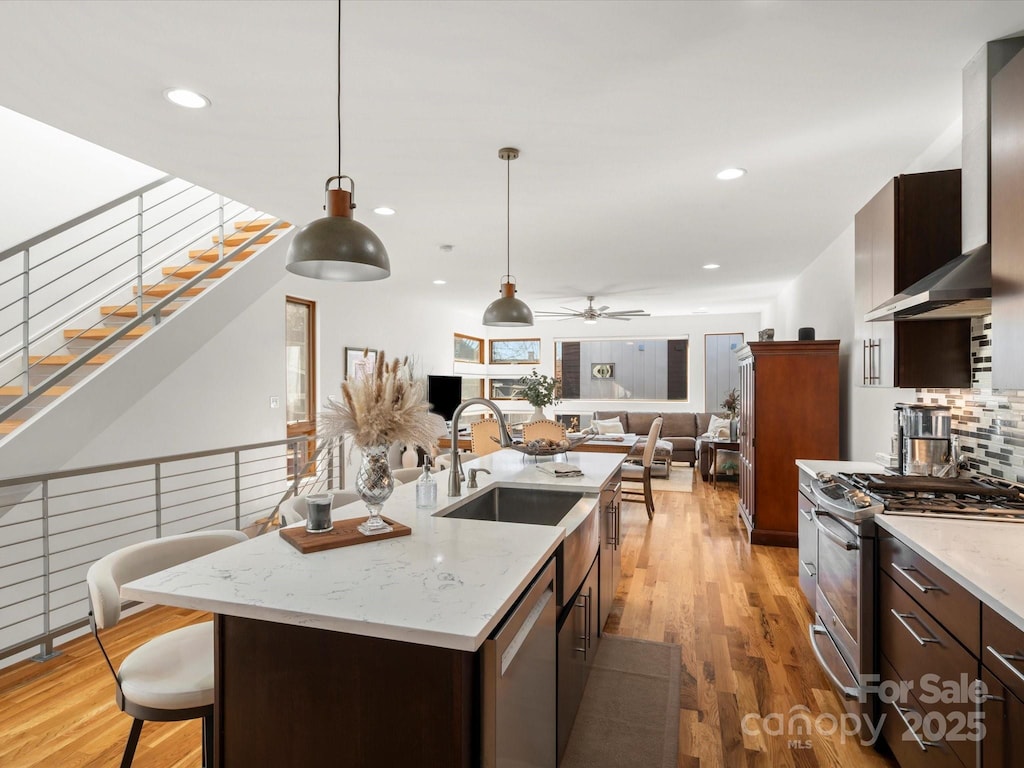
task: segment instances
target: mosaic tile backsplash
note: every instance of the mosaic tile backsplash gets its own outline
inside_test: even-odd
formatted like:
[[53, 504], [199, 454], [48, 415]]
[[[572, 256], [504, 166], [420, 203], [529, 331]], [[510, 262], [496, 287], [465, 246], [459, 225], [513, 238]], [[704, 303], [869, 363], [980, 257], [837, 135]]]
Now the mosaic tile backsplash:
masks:
[[952, 432], [959, 437], [961, 452], [967, 459], [972, 473], [997, 477], [1017, 483], [1024, 483], [1024, 391], [1010, 390], [992, 390], [991, 384], [992, 352], [991, 315], [972, 319], [972, 389], [926, 389], [917, 391], [917, 402], [951, 406]]

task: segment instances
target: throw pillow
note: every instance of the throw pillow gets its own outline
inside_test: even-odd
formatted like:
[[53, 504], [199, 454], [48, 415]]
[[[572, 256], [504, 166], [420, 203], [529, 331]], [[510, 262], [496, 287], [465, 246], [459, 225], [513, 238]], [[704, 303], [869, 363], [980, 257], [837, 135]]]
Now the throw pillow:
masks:
[[624, 434], [624, 430], [620, 420], [617, 418], [610, 418], [612, 419], [600, 420], [595, 419], [591, 421], [591, 425], [596, 428], [598, 434]]
[[730, 420], [712, 415], [710, 420], [707, 434], [713, 438], [728, 439], [730, 435]]

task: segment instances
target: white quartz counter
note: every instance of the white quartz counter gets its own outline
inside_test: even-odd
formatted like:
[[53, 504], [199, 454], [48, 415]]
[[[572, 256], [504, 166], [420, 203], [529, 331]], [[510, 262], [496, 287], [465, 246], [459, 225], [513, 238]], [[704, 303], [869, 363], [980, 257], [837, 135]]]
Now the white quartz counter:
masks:
[[[583, 470], [583, 477], [557, 479], [538, 470], [533, 459], [507, 448], [466, 464], [491, 470], [491, 475], [479, 474], [479, 490], [464, 489], [460, 499], [447, 498], [448, 471], [437, 473], [439, 507], [432, 511], [415, 508], [415, 484], [400, 485], [385, 505], [383, 514], [412, 528], [412, 535], [303, 555], [274, 532], [132, 582], [122, 587], [123, 598], [468, 651], [476, 650], [555, 551], [567, 531], [580, 522], [593, 505], [580, 505], [565, 519], [566, 527], [451, 519], [437, 516], [444, 508], [496, 485], [574, 491], [596, 495], [625, 458], [622, 454], [571, 452], [566, 459]], [[334, 510], [335, 520], [366, 515], [361, 502]]]
[[929, 562], [1024, 632], [1024, 524], [1016, 523], [881, 514], [874, 517], [876, 524], [916, 550]]

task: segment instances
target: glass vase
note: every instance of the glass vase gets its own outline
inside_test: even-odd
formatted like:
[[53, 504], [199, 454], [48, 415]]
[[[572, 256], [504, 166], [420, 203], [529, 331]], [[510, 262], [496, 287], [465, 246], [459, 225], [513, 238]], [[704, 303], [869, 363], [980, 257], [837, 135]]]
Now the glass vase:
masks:
[[358, 530], [365, 535], [373, 535], [392, 531], [393, 527], [383, 520], [380, 513], [384, 502], [390, 497], [395, 487], [392, 473], [388, 460], [388, 445], [375, 445], [362, 448], [362, 458], [355, 482], [355, 489], [369, 511], [369, 518], [358, 526]]

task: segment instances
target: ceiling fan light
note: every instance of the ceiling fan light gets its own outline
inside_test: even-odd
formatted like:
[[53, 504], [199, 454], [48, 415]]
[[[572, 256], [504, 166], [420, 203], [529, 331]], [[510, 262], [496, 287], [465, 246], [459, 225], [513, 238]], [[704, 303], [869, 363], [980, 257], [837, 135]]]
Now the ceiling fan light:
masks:
[[534, 325], [533, 313], [527, 304], [515, 297], [515, 284], [510, 282], [503, 282], [501, 289], [503, 295], [489, 304], [484, 313], [482, 324], [486, 326], [505, 327], [525, 327]]
[[585, 324], [597, 324], [597, 319], [593, 318], [588, 318], [583, 320], [584, 325]]

